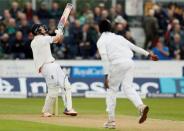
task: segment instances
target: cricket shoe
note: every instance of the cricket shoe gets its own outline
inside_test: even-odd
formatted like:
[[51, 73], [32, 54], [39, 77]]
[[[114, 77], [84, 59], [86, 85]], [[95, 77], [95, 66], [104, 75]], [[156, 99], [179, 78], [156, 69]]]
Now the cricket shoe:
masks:
[[66, 115], [75, 116], [77, 116], [78, 113], [73, 109], [69, 110], [67, 110], [66, 107], [63, 113]]
[[49, 117], [53, 116], [51, 113], [47, 112], [43, 112], [42, 115], [42, 117]]
[[145, 120], [146, 122], [148, 111], [149, 111], [149, 107], [146, 105], [141, 105], [139, 108], [140, 116], [139, 120], [139, 124], [142, 124]]
[[115, 121], [106, 121], [108, 122], [104, 123], [104, 128], [115, 129], [116, 128], [116, 124]]

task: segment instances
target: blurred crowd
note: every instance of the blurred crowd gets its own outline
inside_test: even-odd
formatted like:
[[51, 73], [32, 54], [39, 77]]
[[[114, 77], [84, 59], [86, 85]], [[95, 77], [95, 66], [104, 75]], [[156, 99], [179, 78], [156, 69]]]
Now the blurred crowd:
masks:
[[[100, 35], [98, 27], [98, 22], [103, 19], [107, 18], [111, 20], [113, 24], [113, 32], [123, 36], [130, 41], [135, 44], [136, 43], [131, 34], [127, 20], [127, 17], [121, 4], [118, 4], [108, 9], [105, 7], [104, 3], [100, 3], [99, 5], [92, 9], [87, 7], [83, 7], [82, 11], [76, 13], [73, 9], [65, 26], [64, 31], [64, 39], [62, 44], [51, 44], [51, 47], [54, 57], [58, 59], [99, 59], [99, 55], [97, 50], [96, 43]], [[30, 2], [25, 3], [24, 7], [20, 7], [19, 3], [13, 1], [10, 9], [5, 9], [2, 16], [0, 18], [0, 59], [32, 59], [32, 52], [30, 47], [30, 43], [33, 38], [31, 31], [31, 26], [34, 24], [40, 24], [38, 23], [46, 24], [48, 27], [50, 35], [55, 35], [55, 30], [57, 27], [58, 20], [59, 20], [63, 11], [57, 2], [52, 2], [50, 9], [47, 4], [43, 2], [37, 10], [33, 10]], [[144, 48], [149, 50], [153, 52], [158, 55], [160, 59], [164, 60], [171, 59], [184, 59], [184, 12], [182, 8], [175, 4], [170, 4], [166, 7], [162, 7], [162, 4], [149, 4], [149, 9], [143, 18], [143, 26], [145, 33], [145, 39]]]
[[161, 4], [149, 3], [150, 8], [149, 9], [146, 14], [144, 18], [143, 25], [143, 27], [145, 31], [146, 41], [145, 39], [144, 47], [145, 49], [149, 49], [153, 52], [158, 55], [161, 60], [165, 60], [172, 59], [179, 60], [184, 59], [184, 11], [183, 7], [180, 6], [175, 3], [170, 3], [165, 7], [164, 8]]
[[[99, 57], [96, 45], [97, 40], [99, 36], [98, 23], [101, 20], [107, 18], [113, 21], [113, 26], [114, 32], [125, 37], [134, 43], [135, 43], [132, 37], [126, 20], [126, 16], [123, 11], [122, 5], [118, 4], [116, 6], [109, 9], [106, 9], [104, 4], [102, 3], [92, 9], [84, 7], [80, 13], [76, 14], [75, 10], [72, 10], [68, 21], [65, 26], [64, 33], [64, 40], [61, 45], [52, 44], [51, 47], [55, 58], [60, 59], [95, 59]], [[39, 10], [33, 10], [30, 2], [25, 3], [24, 8], [20, 6], [18, 2], [13, 2], [10, 9], [5, 9], [2, 15], [0, 21], [0, 58], [5, 59], [32, 59], [32, 52], [30, 47], [30, 43], [33, 38], [33, 36], [31, 32], [31, 28], [32, 24], [38, 23], [42, 23], [47, 25], [49, 29], [49, 34], [54, 36], [54, 32], [57, 27], [58, 20], [59, 20], [62, 13], [63, 9], [59, 8], [59, 4], [57, 2], [53, 2], [50, 9], [48, 7], [46, 3], [42, 3], [38, 9]]]

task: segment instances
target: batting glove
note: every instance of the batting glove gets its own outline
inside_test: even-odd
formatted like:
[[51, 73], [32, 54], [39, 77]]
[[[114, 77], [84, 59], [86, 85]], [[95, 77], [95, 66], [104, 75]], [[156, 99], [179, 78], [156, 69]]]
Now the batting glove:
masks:
[[55, 29], [55, 33], [58, 35], [63, 35], [63, 31], [61, 29], [57, 29], [56, 31]]

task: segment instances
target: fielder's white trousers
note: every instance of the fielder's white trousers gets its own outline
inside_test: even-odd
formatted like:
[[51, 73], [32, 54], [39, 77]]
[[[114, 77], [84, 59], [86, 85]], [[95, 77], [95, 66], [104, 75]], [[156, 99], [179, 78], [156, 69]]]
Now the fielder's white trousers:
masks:
[[140, 104], [141, 106], [143, 103], [140, 97], [136, 91], [133, 87], [132, 85], [133, 81], [133, 78], [134, 64], [133, 60], [127, 60], [117, 64], [112, 64], [110, 68], [110, 71], [108, 79], [109, 79], [109, 89], [107, 89], [106, 99], [106, 103], [107, 107], [106, 109], [108, 113], [109, 117], [109, 120], [115, 120], [115, 115], [116, 99], [116, 95], [119, 89], [120, 85], [123, 87], [121, 88], [124, 92], [128, 99], [133, 102], [133, 103], [137, 108]]
[[54, 62], [52, 63], [44, 64], [41, 70], [41, 72], [43, 76], [44, 77], [48, 88], [48, 92], [46, 96], [45, 103], [43, 107], [42, 112], [46, 112], [53, 113], [52, 109], [55, 102], [57, 95], [58, 97], [59, 92], [59, 88], [61, 88], [62, 94], [63, 99], [65, 107], [66, 108], [69, 110], [72, 109], [72, 105], [71, 90], [71, 86], [68, 80], [68, 78], [66, 74], [64, 73], [59, 64], [58, 64]]

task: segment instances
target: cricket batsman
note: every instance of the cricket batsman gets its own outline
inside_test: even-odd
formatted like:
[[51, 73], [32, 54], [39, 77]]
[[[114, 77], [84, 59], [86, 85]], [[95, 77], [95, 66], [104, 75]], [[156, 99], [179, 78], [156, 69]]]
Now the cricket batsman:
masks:
[[41, 24], [34, 24], [32, 27], [32, 32], [34, 36], [34, 38], [31, 43], [32, 53], [33, 51], [33, 57], [36, 68], [37, 71], [42, 74], [45, 79], [48, 88], [48, 92], [45, 99], [45, 103], [42, 110], [42, 113], [44, 117], [51, 117], [53, 114], [53, 107], [56, 100], [56, 96], [57, 98], [59, 93], [59, 87], [64, 92], [66, 101], [64, 102], [66, 107], [65, 106], [64, 114], [73, 116], [77, 116], [77, 112], [72, 108], [72, 106], [71, 85], [70, 84], [67, 76], [60, 67], [60, 65], [56, 63], [54, 58], [51, 53], [50, 44], [55, 43], [55, 44], [59, 44], [62, 40], [63, 38], [63, 34], [62, 30], [57, 30], [55, 31], [56, 35], [54, 36], [49, 36], [48, 33], [48, 29], [45, 25]]
[[149, 111], [149, 106], [145, 105], [136, 91], [133, 87], [132, 85], [133, 81], [134, 63], [132, 59], [133, 55], [133, 51], [134, 51], [141, 54], [146, 56], [155, 61], [159, 59], [156, 55], [152, 54], [141, 48], [136, 46], [124, 38], [123, 36], [117, 35], [111, 32], [111, 23], [109, 20], [105, 19], [106, 20], [102, 20], [99, 24], [99, 28], [101, 35], [97, 43], [98, 50], [100, 54], [104, 69], [105, 79], [104, 86], [105, 86], [107, 90], [106, 95], [106, 110], [108, 113], [108, 120], [104, 125], [105, 128], [115, 128], [115, 115], [116, 99], [116, 95], [119, 89], [120, 85], [123, 87], [122, 89], [129, 100], [133, 103], [140, 113], [139, 123], [141, 124], [142, 123], [146, 120], [148, 111]]

